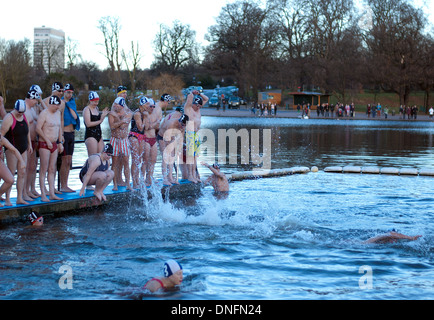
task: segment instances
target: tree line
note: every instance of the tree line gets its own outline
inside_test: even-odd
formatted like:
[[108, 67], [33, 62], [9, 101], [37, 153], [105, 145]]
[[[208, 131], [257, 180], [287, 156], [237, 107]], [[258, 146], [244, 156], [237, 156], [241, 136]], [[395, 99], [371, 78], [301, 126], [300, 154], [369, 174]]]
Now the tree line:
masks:
[[53, 81], [73, 82], [82, 90], [95, 90], [100, 87], [113, 88], [124, 84], [131, 91], [151, 89], [165, 90], [175, 96], [183, 86], [200, 85], [206, 88], [213, 88], [217, 85], [235, 85], [239, 87], [239, 95], [255, 101], [258, 93], [268, 87], [293, 90], [317, 90], [334, 95], [343, 103], [351, 102], [354, 96], [363, 90], [373, 92], [393, 92], [399, 96], [400, 104], [408, 105], [410, 94], [415, 91], [424, 91], [426, 108], [430, 103], [430, 94], [434, 89], [434, 50], [433, 27], [423, 10], [414, 6], [410, 0], [365, 0], [362, 8], [356, 7], [354, 0], [273, 0], [255, 1], [239, 0], [222, 7], [214, 25], [208, 29], [206, 40], [210, 43], [202, 48], [195, 39], [197, 33], [188, 25], [175, 20], [172, 25], [161, 24], [153, 42], [154, 60], [150, 68], [140, 69], [141, 51], [137, 40], [126, 50], [118, 45], [122, 23], [117, 17], [101, 17], [98, 27], [104, 40], [103, 46], [108, 68], [100, 70], [94, 62], [81, 60], [72, 40], [66, 46], [66, 67], [63, 73], [47, 73], [32, 64], [29, 40], [15, 41], [0, 40], [0, 93], [9, 100], [19, 99], [31, 84], [38, 83], [47, 93]]

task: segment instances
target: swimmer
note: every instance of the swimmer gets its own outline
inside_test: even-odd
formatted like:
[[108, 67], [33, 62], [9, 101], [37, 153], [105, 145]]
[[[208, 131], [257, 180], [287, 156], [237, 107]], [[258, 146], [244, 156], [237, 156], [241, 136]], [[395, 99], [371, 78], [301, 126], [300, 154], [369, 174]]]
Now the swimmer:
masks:
[[422, 235], [410, 236], [405, 235], [397, 232], [395, 231], [397, 230], [393, 229], [392, 230], [385, 234], [374, 237], [367, 240], [363, 243], [371, 244], [370, 243], [380, 244], [384, 244], [395, 243], [401, 240], [407, 240], [412, 241], [416, 240], [421, 237], [422, 237]]
[[29, 214], [28, 218], [33, 228], [34, 227], [39, 227], [43, 225], [43, 221], [44, 221], [43, 217], [38, 213], [34, 211], [33, 211]]
[[201, 162], [202, 165], [208, 168], [212, 171], [213, 174], [205, 181], [204, 180], [204, 185], [208, 185], [209, 184], [213, 186], [215, 192], [228, 192], [229, 190], [229, 183], [227, 178], [225, 174], [220, 171], [220, 166], [217, 164], [213, 164], [212, 166], [204, 162]]
[[170, 289], [180, 285], [183, 279], [183, 273], [182, 266], [176, 261], [171, 259], [165, 262], [164, 267], [164, 277], [160, 278], [153, 278], [147, 282], [143, 288], [148, 290], [152, 292], [155, 292], [159, 290]]

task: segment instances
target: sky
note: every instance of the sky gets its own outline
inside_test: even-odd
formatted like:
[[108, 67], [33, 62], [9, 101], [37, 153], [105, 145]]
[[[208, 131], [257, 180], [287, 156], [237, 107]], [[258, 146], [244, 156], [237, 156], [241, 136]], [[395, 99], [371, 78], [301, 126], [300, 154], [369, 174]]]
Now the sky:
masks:
[[129, 53], [131, 46], [131, 41], [138, 42], [142, 53], [141, 68], [148, 68], [154, 59], [154, 50], [152, 42], [159, 30], [159, 25], [164, 24], [171, 27], [174, 20], [179, 20], [182, 24], [189, 25], [192, 30], [196, 31], [197, 43], [202, 44], [207, 44], [204, 38], [210, 26], [216, 24], [216, 19], [220, 13], [222, 8], [236, 0], [140, 0], [115, 1], [111, 0], [99, 0], [49, 1], [45, 0], [31, 1], [27, 0], [17, 1], [8, 1], [7, 11], [2, 11], [0, 22], [0, 38], [7, 40], [22, 40], [26, 37], [33, 42], [34, 28], [43, 26], [61, 30], [65, 32], [65, 37], [77, 42], [77, 53], [81, 55], [83, 60], [95, 62], [102, 70], [108, 66], [106, 59], [102, 53], [104, 49], [102, 32], [98, 29], [98, 19], [107, 16], [119, 17], [121, 27], [120, 36], [120, 47]]
[[[104, 51], [102, 34], [98, 27], [98, 19], [107, 16], [119, 17], [121, 27], [120, 36], [120, 47], [129, 53], [131, 46], [131, 41], [138, 42], [142, 55], [141, 68], [148, 68], [154, 59], [154, 50], [152, 42], [159, 30], [159, 24], [172, 25], [174, 20], [178, 20], [196, 32], [197, 42], [203, 45], [207, 44], [204, 38], [208, 31], [209, 27], [217, 23], [216, 19], [220, 13], [222, 8], [237, 0], [129, 0], [125, 1], [117, 0], [87, 0], [61, 1], [57, 2], [44, 0], [32, 1], [27, 0], [17, 1], [9, 0], [7, 4], [7, 10], [3, 11], [0, 20], [0, 38], [7, 40], [22, 40], [26, 37], [33, 42], [34, 27], [44, 26], [65, 31], [65, 37], [77, 42], [77, 53], [81, 55], [83, 60], [95, 62], [102, 70], [108, 66], [106, 59], [102, 53]], [[434, 0], [414, 0], [415, 6], [423, 8], [424, 12], [430, 13], [430, 21], [434, 24]]]

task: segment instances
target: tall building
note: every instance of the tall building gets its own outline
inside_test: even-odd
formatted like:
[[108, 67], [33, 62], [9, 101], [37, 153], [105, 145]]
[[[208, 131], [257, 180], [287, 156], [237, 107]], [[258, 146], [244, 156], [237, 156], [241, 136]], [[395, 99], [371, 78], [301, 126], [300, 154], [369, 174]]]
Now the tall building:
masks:
[[65, 67], [65, 33], [61, 30], [57, 30], [43, 26], [41, 27], [34, 28], [34, 49], [33, 47], [34, 55], [34, 67], [42, 69], [48, 74], [55, 72], [62, 72]]

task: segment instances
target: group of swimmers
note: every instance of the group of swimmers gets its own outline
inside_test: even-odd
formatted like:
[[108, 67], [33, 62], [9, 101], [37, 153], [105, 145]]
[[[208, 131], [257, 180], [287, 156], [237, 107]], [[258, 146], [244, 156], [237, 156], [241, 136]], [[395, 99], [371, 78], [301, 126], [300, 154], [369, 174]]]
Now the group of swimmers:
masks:
[[[201, 124], [201, 108], [209, 98], [195, 89], [189, 94], [183, 107], [178, 107], [164, 118], [162, 113], [174, 99], [168, 94], [163, 94], [157, 103], [151, 98], [141, 97], [138, 110], [132, 111], [127, 104], [127, 88], [120, 85], [117, 89], [117, 95], [111, 107], [107, 107], [100, 111], [98, 107], [99, 97], [97, 92], [90, 92], [88, 105], [83, 109], [83, 118], [85, 126], [85, 142], [88, 154], [88, 158], [80, 173], [80, 178], [83, 184], [80, 193], [82, 197], [86, 188], [94, 189], [94, 195], [101, 201], [105, 200], [104, 189], [113, 181], [113, 190], [117, 190], [119, 186], [125, 186], [128, 190], [139, 188], [144, 184], [148, 188], [153, 182], [154, 169], [159, 149], [162, 157], [162, 169], [163, 185], [180, 184], [173, 174], [175, 161], [178, 161], [182, 178], [194, 183], [201, 183], [197, 165], [200, 143], [199, 132]], [[0, 189], [0, 196], [6, 194], [5, 206], [12, 206], [10, 194], [14, 179], [14, 173], [17, 172], [16, 188], [17, 192], [16, 204], [27, 204], [40, 196], [41, 201], [62, 200], [59, 195], [63, 193], [77, 192], [68, 186], [68, 182], [75, 142], [75, 131], [80, 131], [80, 121], [74, 96], [74, 85], [53, 82], [51, 96], [42, 100], [42, 89], [37, 85], [31, 86], [24, 100], [17, 100], [11, 113], [6, 113], [2, 97], [0, 95], [0, 115], [3, 119], [0, 135], [0, 144], [5, 147], [7, 166], [0, 160], [0, 177], [4, 182]], [[228, 184], [225, 175], [221, 173], [218, 165], [212, 166], [202, 163], [212, 171], [212, 176], [204, 182], [213, 186], [216, 191], [228, 192]], [[105, 146], [100, 125], [108, 118], [111, 134], [110, 143]], [[54, 184], [57, 167], [58, 155], [62, 156], [59, 173], [60, 189], [56, 189]], [[35, 189], [39, 153], [39, 181], [40, 193]]]

